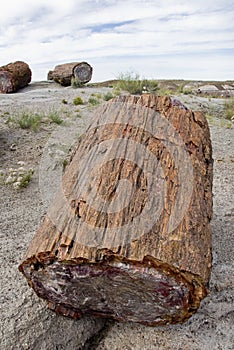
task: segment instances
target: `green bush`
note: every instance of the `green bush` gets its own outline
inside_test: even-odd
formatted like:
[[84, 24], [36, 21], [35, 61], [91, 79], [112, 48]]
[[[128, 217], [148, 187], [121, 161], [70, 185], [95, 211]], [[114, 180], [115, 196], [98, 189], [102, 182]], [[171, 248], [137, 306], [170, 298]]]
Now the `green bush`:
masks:
[[121, 93], [121, 89], [119, 87], [115, 86], [113, 89], [114, 96], [119, 96]]
[[163, 87], [159, 89], [158, 94], [162, 96], [169, 96], [174, 94], [174, 92], [172, 90], [165, 87]]
[[59, 117], [59, 112], [51, 110], [48, 114], [44, 113], [36, 113], [29, 111], [21, 111], [17, 114], [14, 116], [9, 116], [7, 120], [7, 123], [12, 123], [19, 126], [20, 128], [25, 129], [31, 129], [35, 132], [37, 131], [43, 121], [45, 123], [51, 122], [57, 124], [62, 124], [63, 120]]
[[117, 88], [118, 88], [122, 90], [127, 91], [131, 94], [139, 94], [143, 91], [142, 90], [143, 87], [140, 80], [139, 79], [139, 75], [136, 73], [126, 72], [128, 73], [120, 73], [118, 77], [117, 78], [119, 82], [118, 81]]
[[73, 104], [76, 105], [80, 105], [84, 104], [84, 103], [83, 99], [79, 96], [78, 95], [75, 99], [74, 97]]
[[59, 125], [63, 123], [63, 121], [60, 117], [58, 112], [54, 111], [52, 112], [48, 115], [48, 119], [52, 122]]
[[102, 99], [102, 97], [103, 97], [101, 93], [97, 93], [96, 96], [98, 99]]
[[90, 97], [88, 100], [88, 103], [93, 106], [101, 104], [100, 103], [100, 101], [94, 97]]
[[28, 186], [31, 180], [33, 173], [34, 173], [33, 170], [29, 170], [28, 172], [23, 175], [22, 176], [19, 182], [18, 188], [20, 188], [18, 189], [24, 188]]
[[127, 91], [131, 94], [133, 94], [152, 93], [156, 92], [158, 89], [158, 82], [155, 80], [149, 80], [145, 79], [141, 80], [139, 73], [128, 72], [126, 73], [120, 73], [118, 77], [117, 89]]
[[72, 77], [71, 80], [71, 87], [74, 88], [78, 88], [83, 87], [84, 83], [83, 83], [76, 77]]
[[177, 91], [179, 93], [183, 93], [184, 91], [184, 85], [182, 84], [178, 86]]
[[232, 120], [232, 117], [234, 120], [234, 97], [229, 100], [224, 102], [224, 117], [229, 120]]
[[23, 112], [21, 116], [17, 119], [16, 120], [21, 129], [33, 129], [33, 131], [37, 131], [40, 123], [42, 119], [42, 116], [36, 113], [37, 114], [31, 114], [27, 112]]
[[186, 90], [185, 86], [186, 84], [184, 83], [182, 84], [180, 84], [177, 89], [176, 92], [179, 94], [183, 94], [188, 95], [193, 94], [193, 90], [192, 89], [188, 89], [188, 87]]
[[103, 97], [104, 100], [107, 101], [108, 101], [114, 97], [111, 92], [107, 92]]

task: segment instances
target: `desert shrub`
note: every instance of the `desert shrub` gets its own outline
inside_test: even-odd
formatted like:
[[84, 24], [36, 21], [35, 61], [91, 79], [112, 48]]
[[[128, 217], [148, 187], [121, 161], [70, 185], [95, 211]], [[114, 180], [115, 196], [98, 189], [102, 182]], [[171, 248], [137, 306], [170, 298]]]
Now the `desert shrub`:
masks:
[[185, 88], [185, 84], [180, 84], [177, 89], [177, 93], [182, 94], [189, 95], [193, 93], [193, 90], [191, 89]]
[[229, 120], [233, 120], [234, 118], [234, 97], [229, 100], [224, 102], [224, 117]]
[[20, 128], [25, 129], [33, 129], [33, 131], [37, 131], [40, 123], [42, 119], [42, 115], [35, 113], [35, 114], [27, 112], [23, 112], [22, 115], [18, 116], [18, 118], [16, 118], [16, 121], [20, 127]]
[[184, 89], [184, 85], [182, 84], [178, 86], [177, 91], [179, 93], [183, 93]]
[[143, 80], [142, 79], [143, 89], [150, 93], [154, 93], [159, 90], [158, 86], [158, 82], [155, 80], [145, 80], [147, 79]]
[[47, 117], [49, 120], [50, 121], [54, 123], [59, 125], [63, 123], [63, 121], [60, 117], [58, 112], [57, 111], [53, 111], [49, 113]]
[[119, 96], [121, 93], [121, 89], [117, 86], [116, 86], [113, 88], [113, 92], [115, 96]]
[[57, 111], [51, 110], [50, 112], [46, 113], [40, 113], [29, 111], [21, 111], [16, 114], [16, 115], [8, 117], [7, 122], [8, 124], [11, 123], [19, 126], [20, 128], [25, 129], [31, 129], [35, 132], [38, 131], [39, 127], [40, 127], [41, 123], [48, 123], [62, 124], [63, 120], [59, 117], [59, 113]]
[[76, 77], [72, 77], [71, 80], [71, 87], [74, 88], [78, 88], [83, 87], [84, 83], [83, 83]]
[[79, 96], [78, 95], [75, 99], [74, 97], [73, 104], [76, 105], [80, 105], [84, 104], [84, 103], [83, 99]]
[[28, 170], [23, 167], [19, 167], [18, 169], [14, 169], [10, 168], [6, 173], [6, 177], [5, 182], [4, 180], [5, 185], [12, 185], [14, 189], [19, 189], [26, 188], [29, 184], [33, 175], [34, 172], [33, 169], [28, 169]]
[[114, 97], [111, 92], [106, 92], [108, 93], [104, 94], [103, 98], [106, 102], [107, 101], [113, 98]]
[[193, 94], [193, 90], [189, 89], [184, 89], [183, 92], [183, 94], [188, 95], [189, 95]]
[[66, 159], [64, 159], [62, 163], [63, 171], [64, 172], [66, 168], [69, 163], [70, 162]]
[[138, 73], [128, 72], [126, 73], [120, 73], [118, 77], [118, 82], [116, 88], [122, 90], [127, 91], [131, 94], [141, 94], [144, 92], [155, 93], [158, 89], [158, 84], [156, 80], [154, 80], [140, 79], [140, 75]]
[[64, 104], [68, 104], [68, 101], [66, 99], [62, 99], [62, 103]]
[[19, 179], [18, 186], [19, 189], [24, 188], [28, 186], [31, 180], [33, 174], [33, 170], [29, 169], [31, 170], [27, 171], [24, 175], [23, 173], [22, 177]]
[[100, 103], [100, 101], [94, 97], [90, 97], [88, 100], [88, 103], [93, 106], [101, 104]]
[[158, 95], [165, 96], [169, 96], [174, 94], [174, 92], [172, 90], [165, 87], [161, 87], [158, 92]]
[[128, 73], [120, 73], [118, 77], [118, 81], [117, 88], [121, 89], [122, 90], [127, 91], [131, 94], [141, 94], [143, 87], [143, 86], [139, 78], [140, 78], [138, 74], [136, 73], [126, 72]]

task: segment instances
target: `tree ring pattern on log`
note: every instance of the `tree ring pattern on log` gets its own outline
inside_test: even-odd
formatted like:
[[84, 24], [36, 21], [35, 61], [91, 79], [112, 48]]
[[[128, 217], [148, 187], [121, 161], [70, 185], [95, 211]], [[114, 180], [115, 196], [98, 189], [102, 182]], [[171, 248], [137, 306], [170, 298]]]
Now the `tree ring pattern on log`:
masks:
[[[92, 125], [82, 137], [82, 142], [69, 166], [55, 200], [57, 204], [56, 209], [52, 205], [48, 212], [49, 217], [60, 232], [72, 239], [70, 231], [77, 242], [85, 246], [95, 246], [109, 248], [128, 243], [149, 232], [157, 222], [165, 205], [169, 184], [163, 168], [158, 159], [157, 153], [153, 149], [158, 142], [162, 145], [156, 150], [161, 153], [164, 147], [168, 153], [168, 157], [172, 159], [171, 163], [177, 171], [177, 184], [172, 186], [176, 189], [174, 203], [171, 204], [166, 233], [170, 233], [179, 225], [189, 205], [193, 190], [193, 167], [188, 152], [180, 135], [166, 118], [161, 113], [144, 106], [118, 102], [113, 102], [103, 106], [96, 111]], [[135, 181], [139, 176], [139, 172], [143, 173], [147, 183], [147, 195], [139, 196], [131, 187], [132, 181], [127, 178], [123, 181], [120, 175], [121, 158], [125, 160], [131, 170], [136, 170]], [[113, 197], [113, 190], [106, 184], [100, 183], [100, 176], [109, 179], [116, 173], [118, 177], [114, 183], [117, 189], [120, 180], [119, 194]], [[107, 165], [112, 166], [118, 164], [118, 171], [109, 172]], [[147, 146], [141, 142], [146, 134], [148, 138]], [[134, 205], [129, 205], [134, 191], [135, 199]], [[107, 132], [111, 126], [113, 131], [111, 135]], [[100, 175], [100, 169], [107, 169], [102, 171]], [[75, 214], [77, 220], [73, 220]], [[99, 121], [102, 115], [102, 122]], [[98, 125], [95, 120], [99, 120]]]
[[92, 67], [88, 64], [86, 62], [82, 62], [78, 64], [80, 65], [75, 66], [73, 70], [73, 74], [80, 82], [85, 83], [90, 81], [90, 77], [92, 76]]

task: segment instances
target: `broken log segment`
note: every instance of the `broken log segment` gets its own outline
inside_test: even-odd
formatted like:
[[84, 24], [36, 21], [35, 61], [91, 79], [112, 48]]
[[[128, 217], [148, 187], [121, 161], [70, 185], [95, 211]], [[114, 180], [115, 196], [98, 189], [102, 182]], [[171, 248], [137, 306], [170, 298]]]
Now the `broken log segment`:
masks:
[[23, 262], [19, 268], [39, 297], [46, 299], [49, 307], [57, 312], [70, 317], [78, 318], [85, 314], [90, 314], [122, 321], [131, 321], [153, 326], [160, 324], [185, 322], [198, 308], [201, 300], [206, 296], [210, 276], [211, 262], [211, 235], [210, 222], [212, 214], [212, 151], [208, 124], [204, 116], [199, 112], [193, 112], [169, 97], [160, 97], [153, 95], [137, 96], [122, 96], [108, 102], [98, 109], [94, 115], [93, 122], [80, 140], [63, 177], [62, 184], [42, 223], [30, 244]]
[[77, 83], [85, 84], [86, 83], [90, 81], [92, 77], [92, 72], [93, 70], [91, 66], [86, 62], [75, 62], [71, 63], [67, 63], [59, 65], [56, 66], [53, 71], [49, 71], [48, 74], [48, 80], [53, 80], [62, 85], [63, 86], [70, 86], [72, 81], [72, 78], [76, 79]]
[[10, 93], [15, 92], [21, 88], [22, 88], [28, 85], [31, 81], [32, 72], [27, 63], [20, 61], [15, 61], [17, 62], [6, 64], [8, 65], [2, 66], [0, 68], [0, 92], [3, 93]]

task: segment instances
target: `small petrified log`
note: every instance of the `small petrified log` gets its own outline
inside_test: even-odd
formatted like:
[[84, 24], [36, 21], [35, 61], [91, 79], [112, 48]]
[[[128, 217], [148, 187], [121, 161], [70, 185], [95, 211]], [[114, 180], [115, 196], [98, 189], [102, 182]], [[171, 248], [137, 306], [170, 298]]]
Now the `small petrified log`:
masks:
[[3, 93], [7, 93], [16, 92], [17, 90], [26, 86], [31, 82], [31, 79], [32, 73], [27, 63], [20, 61], [15, 61], [17, 62], [6, 64], [8, 65], [2, 66], [0, 68], [0, 92]]
[[140, 97], [129, 96], [120, 97], [107, 103], [96, 112], [93, 122], [81, 139], [63, 177], [62, 185], [45, 218], [29, 246], [24, 260], [19, 268], [37, 294], [48, 301], [48, 306], [57, 312], [75, 318], [88, 314], [111, 318], [121, 321], [133, 321], [148, 325], [183, 322], [196, 311], [202, 298], [206, 297], [211, 267], [211, 238], [210, 221], [212, 213], [212, 151], [208, 125], [204, 116], [199, 112], [193, 112], [169, 97], [159, 97], [152, 95], [144, 95]]
[[92, 77], [92, 67], [86, 62], [75, 62], [71, 63], [67, 63], [59, 65], [56, 66], [53, 71], [49, 71], [48, 74], [48, 80], [53, 80], [57, 82], [63, 86], [70, 86], [71, 84], [72, 78], [76, 79], [76, 82], [79, 83], [84, 84], [90, 81]]

